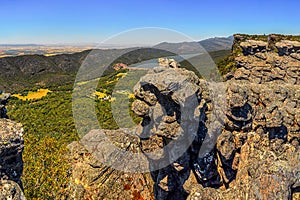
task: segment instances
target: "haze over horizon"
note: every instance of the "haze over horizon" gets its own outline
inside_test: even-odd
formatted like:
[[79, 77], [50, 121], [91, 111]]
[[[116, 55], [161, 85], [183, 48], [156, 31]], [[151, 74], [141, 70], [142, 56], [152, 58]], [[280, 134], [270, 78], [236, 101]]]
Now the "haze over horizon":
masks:
[[[235, 0], [228, 2], [219, 0], [202, 2], [193, 0], [187, 2], [179, 1], [155, 0], [150, 2], [132, 1], [103, 1], [89, 0], [85, 1], [81, 0], [73, 1], [46, 0], [42, 2], [36, 0], [20, 1], [22, 0], [0, 1], [0, 16], [2, 20], [0, 35], [0, 44], [87, 44], [98, 43], [118, 33], [133, 29], [147, 27], [159, 27], [174, 30], [190, 36], [197, 41], [212, 37], [227, 37], [235, 33], [264, 34], [276, 33], [298, 35], [300, 32], [300, 26], [296, 26], [299, 22], [300, 14], [298, 10], [300, 3], [299, 1], [293, 0], [283, 2], [278, 0], [270, 1], [260, 1], [256, 0], [249, 2]], [[170, 40], [169, 42], [180, 42]]]

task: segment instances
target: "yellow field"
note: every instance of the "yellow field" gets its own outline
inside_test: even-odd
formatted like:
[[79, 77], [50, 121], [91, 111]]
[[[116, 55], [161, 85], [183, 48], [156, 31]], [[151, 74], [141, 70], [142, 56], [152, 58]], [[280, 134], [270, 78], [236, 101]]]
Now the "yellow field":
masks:
[[12, 96], [16, 97], [24, 101], [28, 100], [39, 99], [45, 96], [50, 92], [52, 92], [48, 89], [39, 89], [38, 91], [34, 92], [28, 92], [27, 96], [23, 96], [19, 94], [13, 94]]

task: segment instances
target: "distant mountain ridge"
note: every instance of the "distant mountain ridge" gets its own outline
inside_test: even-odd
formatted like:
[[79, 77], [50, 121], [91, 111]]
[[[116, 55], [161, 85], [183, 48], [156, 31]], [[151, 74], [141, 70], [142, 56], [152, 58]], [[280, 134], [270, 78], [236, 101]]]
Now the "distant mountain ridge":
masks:
[[44, 46], [46, 45], [38, 44], [0, 44], [0, 47], [18, 47], [33, 46], [37, 47], [40, 46]]
[[230, 50], [232, 46], [233, 42], [233, 36], [228, 36], [230, 37], [216, 37], [203, 40], [202, 40], [198, 42], [190, 42], [172, 43], [164, 42], [154, 46], [153, 48], [163, 49], [166, 50], [179, 54], [185, 54], [190, 53], [190, 54], [202, 52], [204, 50], [203, 49], [208, 52], [215, 51], [226, 50]]
[[9, 90], [7, 91], [29, 88], [27, 87], [32, 87], [37, 84], [46, 85], [50, 83], [61, 82], [68, 82], [73, 80], [72, 76], [76, 73], [81, 64], [86, 57], [90, 51], [84, 51], [79, 53], [69, 54], [65, 54], [53, 56], [33, 55], [26, 55], [22, 56], [8, 57], [0, 58], [0, 89], [3, 90]]
[[[93, 54], [88, 58], [93, 60], [88, 61], [97, 64], [94, 66], [90, 66], [85, 69], [85, 80], [91, 80], [103, 73], [101, 69], [108, 66], [102, 66], [102, 63], [111, 58], [116, 58], [110, 66], [116, 63], [124, 63], [129, 64], [138, 63], [142, 61], [156, 58], [169, 56], [174, 54], [169, 52], [152, 48], [131, 48], [129, 49], [115, 49], [103, 50], [99, 49], [93, 50], [88, 50], [72, 54], [64, 54], [52, 56], [36, 55], [27, 55], [21, 56], [0, 58], [0, 90], [8, 91], [17, 90], [21, 90], [32, 87], [35, 85], [41, 86], [60, 85], [67, 83], [73, 83], [77, 72], [84, 61], [91, 52]], [[112, 71], [111, 67], [106, 70]]]
[[[46, 85], [60, 83], [72, 82], [78, 70], [82, 63], [92, 50], [87, 50], [81, 52], [70, 54], [64, 54], [52, 56], [36, 55], [28, 55], [0, 58], [0, 90], [21, 90], [34, 85]], [[226, 38], [212, 38], [197, 42], [167, 43], [165, 42], [157, 45], [151, 48], [145, 48], [144, 50], [134, 51], [139, 48], [132, 48], [132, 52], [122, 56], [122, 59], [117, 58], [116, 62], [122, 62], [128, 64], [138, 63], [145, 60], [168, 56], [176, 54], [180, 55], [182, 53], [198, 53], [204, 49], [209, 52], [213, 51], [226, 50], [231, 49], [232, 41], [232, 37]], [[103, 59], [107, 57], [112, 57], [126, 51], [126, 49], [111, 49], [103, 50], [99, 49], [97, 55], [99, 59]], [[87, 72], [88, 75], [93, 75], [97, 74], [97, 70]]]
[[203, 46], [208, 52], [211, 51], [228, 50], [230, 50], [232, 46], [234, 39], [233, 35], [228, 37], [218, 37], [206, 39], [205, 40], [199, 41], [199, 44]]

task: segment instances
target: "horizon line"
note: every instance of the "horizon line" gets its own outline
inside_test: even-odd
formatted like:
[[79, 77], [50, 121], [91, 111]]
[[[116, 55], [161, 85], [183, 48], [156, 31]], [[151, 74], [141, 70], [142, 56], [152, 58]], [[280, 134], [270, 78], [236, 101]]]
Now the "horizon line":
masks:
[[129, 46], [136, 45], [140, 45], [144, 46], [155, 45], [163, 43], [175, 43], [194, 42], [198, 42], [209, 39], [218, 38], [228, 38], [233, 36], [234, 35], [230, 35], [228, 36], [217, 36], [207, 37], [200, 39], [196, 39], [193, 41], [178, 41], [174, 42], [162, 41], [158, 43], [154, 44], [107, 44], [100, 42], [65, 42], [47, 43], [42, 43], [37, 42], [27, 43], [0, 43], [0, 46], [95, 46], [103, 44], [106, 46], [110, 46], [131, 45]]

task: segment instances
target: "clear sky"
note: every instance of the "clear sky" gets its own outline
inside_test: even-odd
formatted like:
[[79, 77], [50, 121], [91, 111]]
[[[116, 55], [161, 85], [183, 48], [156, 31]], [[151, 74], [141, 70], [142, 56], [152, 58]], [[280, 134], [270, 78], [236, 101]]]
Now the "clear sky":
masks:
[[205, 38], [217, 36], [228, 36], [235, 33], [264, 34], [274, 33], [293, 34], [300, 34], [300, 0], [231, 0], [206, 0], [202, 1], [192, 0], [188, 1], [170, 0], [87, 0], [0, 0], [0, 43], [4, 44], [13, 43], [41, 43], [45, 44], [56, 43], [79, 43], [100, 42], [110, 36], [129, 29], [147, 27], [159, 27], [173, 29], [177, 31], [182, 32], [198, 40]]

